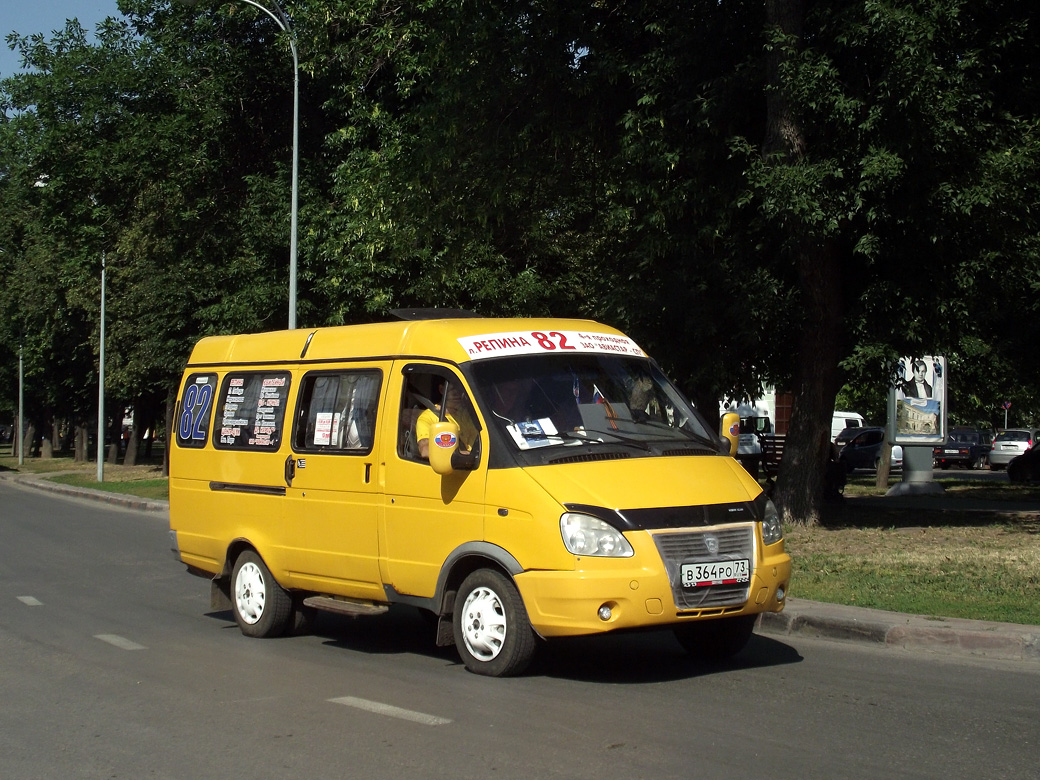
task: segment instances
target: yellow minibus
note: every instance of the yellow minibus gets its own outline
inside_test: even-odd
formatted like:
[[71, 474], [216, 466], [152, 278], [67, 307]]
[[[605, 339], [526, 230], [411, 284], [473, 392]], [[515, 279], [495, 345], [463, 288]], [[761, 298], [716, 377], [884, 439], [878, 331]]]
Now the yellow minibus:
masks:
[[203, 338], [193, 349], [180, 386], [170, 462], [171, 547], [190, 572], [210, 579], [213, 608], [230, 609], [246, 636], [271, 637], [305, 629], [319, 609], [351, 615], [379, 614], [395, 604], [413, 605], [435, 617], [437, 644], [455, 645], [468, 670], [491, 676], [517, 675], [527, 667], [540, 640], [631, 629], [670, 628], [689, 653], [712, 660], [739, 653], [750, 637], [758, 613], [783, 610], [791, 567], [776, 510], [756, 482], [730, 455], [734, 443], [716, 434], [636, 342], [611, 327], [585, 320], [444, 317], [433, 310], [396, 322]]

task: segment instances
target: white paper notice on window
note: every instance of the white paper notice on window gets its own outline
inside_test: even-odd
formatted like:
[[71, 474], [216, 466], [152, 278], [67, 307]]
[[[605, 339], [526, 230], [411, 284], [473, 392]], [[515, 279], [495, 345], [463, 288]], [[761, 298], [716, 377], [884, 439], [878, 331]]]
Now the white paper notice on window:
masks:
[[316, 446], [327, 446], [331, 444], [334, 433], [333, 428], [338, 428], [338, 419], [339, 415], [328, 412], [320, 413], [316, 414], [313, 444]]

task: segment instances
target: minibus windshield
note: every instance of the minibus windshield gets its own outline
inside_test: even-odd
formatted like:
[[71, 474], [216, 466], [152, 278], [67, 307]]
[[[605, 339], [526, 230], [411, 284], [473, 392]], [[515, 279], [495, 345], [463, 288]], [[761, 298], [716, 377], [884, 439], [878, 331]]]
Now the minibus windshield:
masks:
[[526, 355], [474, 362], [471, 366], [472, 378], [488, 424], [499, 427], [519, 450], [587, 443], [617, 444], [650, 452], [656, 443], [690, 442], [718, 452], [718, 441], [683, 396], [650, 360], [643, 358], [581, 353], [566, 355]]

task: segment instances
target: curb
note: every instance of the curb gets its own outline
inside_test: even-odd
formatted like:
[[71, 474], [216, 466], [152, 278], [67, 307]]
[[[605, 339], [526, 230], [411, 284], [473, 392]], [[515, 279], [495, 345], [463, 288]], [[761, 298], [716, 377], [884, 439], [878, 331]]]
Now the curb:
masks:
[[984, 658], [1040, 662], [1040, 627], [1015, 624], [952, 618], [936, 618], [802, 600], [790, 599], [782, 613], [763, 613], [758, 629], [761, 634], [811, 637], [872, 644], [880, 647]]
[[170, 506], [167, 501], [151, 500], [129, 495], [114, 493], [102, 490], [60, 484], [38, 476], [33, 476], [0, 474], [0, 479], [47, 492], [54, 493], [70, 497], [83, 498], [141, 511], [167, 512]]

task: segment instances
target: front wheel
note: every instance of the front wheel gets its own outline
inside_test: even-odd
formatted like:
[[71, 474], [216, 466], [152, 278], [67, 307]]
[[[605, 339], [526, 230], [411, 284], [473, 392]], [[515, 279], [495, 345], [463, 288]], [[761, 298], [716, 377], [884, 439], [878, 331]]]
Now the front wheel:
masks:
[[734, 656], [744, 648], [752, 635], [757, 615], [743, 615], [743, 616], [724, 618], [693, 622], [676, 626], [673, 630], [676, 637], [680, 643], [689, 654], [702, 661], [716, 662], [725, 660]]
[[257, 553], [247, 549], [238, 556], [233, 570], [231, 599], [233, 613], [243, 635], [259, 638], [282, 636], [288, 627], [293, 607], [291, 597], [274, 579], [266, 565]]
[[464, 579], [456, 598], [453, 617], [453, 628], [456, 647], [467, 669], [474, 673], [496, 677], [514, 676], [523, 672], [529, 664], [535, 652], [535, 638], [521, 598], [514, 584], [499, 572], [489, 569], [479, 569]]

